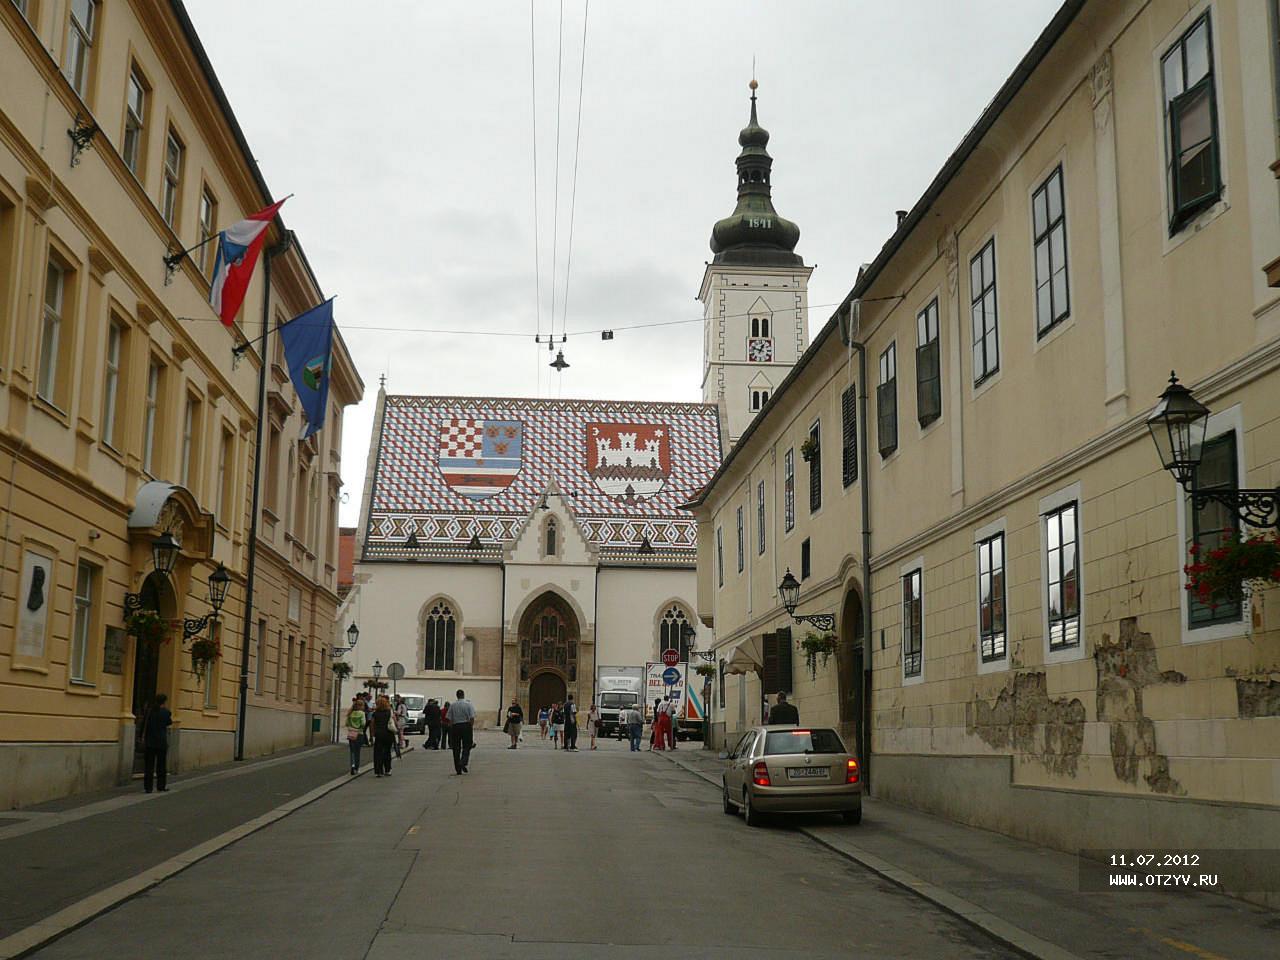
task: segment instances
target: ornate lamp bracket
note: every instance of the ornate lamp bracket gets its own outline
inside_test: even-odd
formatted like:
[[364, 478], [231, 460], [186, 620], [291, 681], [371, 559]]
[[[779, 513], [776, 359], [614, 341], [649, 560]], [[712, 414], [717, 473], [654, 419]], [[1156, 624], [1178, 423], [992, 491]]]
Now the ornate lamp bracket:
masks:
[[212, 611], [198, 618], [183, 618], [183, 643], [198, 636], [212, 620], [217, 620], [217, 613]]
[[125, 618], [128, 618], [141, 609], [143, 605], [142, 598], [140, 593], [130, 593], [126, 592], [123, 601], [123, 609]]
[[171, 248], [163, 258], [165, 272], [163, 284], [167, 286], [171, 285], [176, 271], [187, 254], [186, 250], [179, 250], [175, 251]]
[[100, 128], [96, 122], [84, 119], [81, 115], [77, 113], [73, 128], [68, 130], [68, 134], [72, 142], [71, 167], [77, 166], [80, 161], [83, 151], [91, 147], [94, 136], [98, 133]]
[[698, 657], [709, 663], [715, 662], [716, 658], [716, 653], [713, 651], [694, 651]]
[[1280, 529], [1280, 489], [1245, 489], [1223, 488], [1189, 491], [1194, 510], [1201, 510], [1211, 502], [1216, 502], [1230, 510], [1244, 523], [1255, 528]]
[[807, 615], [797, 615], [793, 613], [791, 616], [797, 623], [808, 623], [820, 630], [826, 632], [834, 632], [836, 624], [834, 615], [827, 614]]

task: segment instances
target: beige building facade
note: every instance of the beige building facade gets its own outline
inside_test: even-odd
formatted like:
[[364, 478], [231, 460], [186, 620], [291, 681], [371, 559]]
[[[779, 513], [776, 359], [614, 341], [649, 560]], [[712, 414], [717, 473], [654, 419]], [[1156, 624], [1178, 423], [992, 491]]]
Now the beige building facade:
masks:
[[[1273, 286], [1280, 247], [1275, 3], [1066, 2], [923, 195], [694, 504], [699, 523], [699, 616], [714, 629], [725, 676], [715, 730], [721, 741], [760, 716], [762, 695], [790, 686], [804, 722], [837, 724], [864, 752], [873, 794], [1063, 849], [1112, 846], [1249, 847], [1280, 825], [1280, 593], [1265, 588], [1238, 606], [1202, 607], [1188, 598], [1183, 570], [1191, 543], [1212, 547], [1241, 524], [1214, 503], [1198, 510], [1161, 464], [1145, 423], [1172, 370], [1212, 410], [1199, 485], [1272, 489], [1280, 482], [1280, 291]], [[777, 586], [788, 568], [802, 584], [796, 614], [834, 616], [835, 651], [808, 666], [800, 642], [817, 631], [782, 610]]]
[[[336, 607], [337, 525], [342, 407], [359, 399], [363, 386], [336, 336], [328, 417], [322, 432], [299, 444], [303, 423], [275, 337], [270, 340], [265, 458], [255, 458], [256, 404], [261, 357], [255, 346], [233, 363], [233, 347], [261, 334], [266, 288], [260, 264], [234, 327], [224, 328], [208, 304], [215, 244], [191, 252], [168, 277], [163, 257], [198, 243], [272, 200], [181, 2], [102, 3], [91, 0], [30, 0], [0, 4], [0, 454], [4, 516], [0, 541], [0, 806], [18, 806], [127, 781], [135, 771], [138, 719], [156, 693], [166, 694], [174, 714], [169, 767], [183, 771], [233, 758], [250, 531], [251, 478], [259, 459], [265, 482], [250, 637], [247, 756], [309, 742], [316, 714], [326, 715], [327, 659]], [[275, 324], [320, 302], [321, 290], [296, 239], [274, 259], [267, 317]], [[220, 643], [220, 655], [205, 671], [195, 671], [181, 621], [209, 614], [208, 579], [220, 563], [232, 577], [222, 615], [200, 634]], [[126, 630], [126, 600], [156, 612], [165, 624], [162, 642], [142, 643]], [[182, 544], [171, 576], [155, 571], [151, 543], [166, 531]], [[284, 238], [279, 220], [268, 232], [268, 249]]]

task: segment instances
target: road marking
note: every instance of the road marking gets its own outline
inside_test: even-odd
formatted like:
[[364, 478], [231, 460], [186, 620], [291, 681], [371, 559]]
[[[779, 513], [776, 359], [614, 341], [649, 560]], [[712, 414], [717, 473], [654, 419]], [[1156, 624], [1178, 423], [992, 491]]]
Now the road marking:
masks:
[[[276, 822], [336, 789], [357, 779], [348, 773], [333, 779], [294, 799], [123, 881], [118, 882], [40, 920], [0, 940], [0, 960], [15, 960], [30, 953], [195, 864], [230, 845]], [[371, 763], [361, 771], [360, 776], [372, 769]]]
[[1129, 932], [1138, 932], [1152, 939], [1192, 955], [1202, 960], [1230, 960], [1228, 958], [1193, 944], [1168, 937], [1147, 928], [1137, 927], [1130, 927]]
[[417, 834], [419, 830], [419, 826], [415, 825], [415, 826], [410, 827], [408, 831], [408, 835], [413, 835]]

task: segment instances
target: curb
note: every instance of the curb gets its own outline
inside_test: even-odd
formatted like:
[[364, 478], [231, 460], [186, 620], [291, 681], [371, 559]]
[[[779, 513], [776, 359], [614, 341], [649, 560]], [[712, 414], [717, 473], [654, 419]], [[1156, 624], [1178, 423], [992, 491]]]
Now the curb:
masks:
[[[851, 844], [838, 844], [821, 836], [811, 828], [801, 827], [798, 831], [828, 850], [855, 862], [893, 884], [928, 901], [960, 920], [980, 930], [1006, 946], [1034, 960], [1082, 960], [1077, 955], [1019, 928], [985, 909]], [[663, 751], [662, 756], [681, 769], [703, 780], [719, 789], [722, 785], [717, 779]]]
[[372, 768], [371, 762], [353, 776], [349, 773], [333, 779], [257, 817], [197, 845], [134, 876], [111, 885], [0, 940], [0, 960], [14, 960], [24, 957], [240, 840], [282, 819], [339, 788], [367, 774]]

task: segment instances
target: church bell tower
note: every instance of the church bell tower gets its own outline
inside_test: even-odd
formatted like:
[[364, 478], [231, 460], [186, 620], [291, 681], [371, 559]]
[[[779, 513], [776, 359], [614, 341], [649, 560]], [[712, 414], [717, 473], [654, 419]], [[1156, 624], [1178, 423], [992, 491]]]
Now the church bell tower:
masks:
[[737, 158], [737, 206], [731, 215], [714, 224], [710, 244], [714, 257], [706, 267], [699, 295], [704, 308], [703, 402], [719, 404], [727, 443], [733, 446], [807, 347], [807, 281], [812, 271], [794, 251], [799, 239], [799, 226], [777, 214], [771, 199], [771, 158], [766, 148], [770, 134], [757, 123], [756, 80], [751, 80], [750, 122], [739, 134], [740, 153]]

